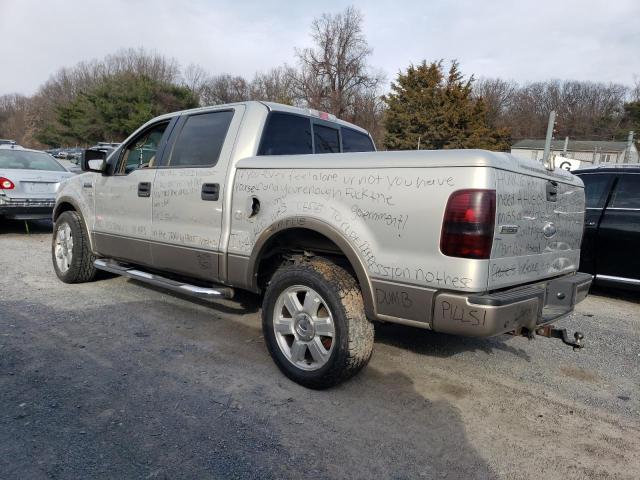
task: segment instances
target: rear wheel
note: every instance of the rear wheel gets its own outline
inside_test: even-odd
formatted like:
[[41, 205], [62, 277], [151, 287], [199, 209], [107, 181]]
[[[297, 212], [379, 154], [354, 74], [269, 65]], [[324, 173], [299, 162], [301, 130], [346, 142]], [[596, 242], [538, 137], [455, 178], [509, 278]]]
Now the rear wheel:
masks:
[[96, 272], [94, 265], [95, 256], [91, 252], [88, 236], [86, 232], [80, 215], [74, 211], [66, 211], [59, 216], [54, 225], [52, 244], [52, 257], [54, 269], [59, 279], [66, 283], [76, 283], [89, 282], [95, 278]]
[[264, 336], [271, 356], [284, 374], [299, 384], [312, 388], [327, 388], [337, 384], [354, 375], [368, 363], [372, 352], [374, 333], [373, 326], [365, 316], [361, 292], [356, 281], [348, 271], [326, 259], [316, 257], [309, 261], [282, 267], [273, 275], [265, 294], [262, 313]]

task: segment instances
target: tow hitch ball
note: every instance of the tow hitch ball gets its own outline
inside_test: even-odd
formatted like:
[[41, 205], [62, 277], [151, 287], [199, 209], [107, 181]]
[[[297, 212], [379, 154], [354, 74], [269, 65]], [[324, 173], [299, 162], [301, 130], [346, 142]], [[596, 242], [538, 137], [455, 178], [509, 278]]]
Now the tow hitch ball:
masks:
[[562, 340], [566, 345], [572, 346], [575, 351], [584, 347], [583, 341], [584, 335], [580, 332], [574, 332], [574, 341], [570, 340], [566, 329], [562, 328], [563, 329], [555, 328], [550, 325], [546, 325], [535, 330], [535, 333], [540, 336], [551, 338], [558, 338]]

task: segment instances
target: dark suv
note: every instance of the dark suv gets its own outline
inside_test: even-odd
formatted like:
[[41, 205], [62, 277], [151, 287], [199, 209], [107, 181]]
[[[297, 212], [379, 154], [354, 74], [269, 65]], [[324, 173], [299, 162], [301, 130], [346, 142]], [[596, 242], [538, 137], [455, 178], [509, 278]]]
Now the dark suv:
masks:
[[584, 181], [586, 198], [585, 233], [583, 238], [580, 271], [593, 274], [597, 284], [614, 286], [624, 288], [640, 289], [640, 257], [637, 252], [640, 247], [640, 165], [603, 166], [572, 171]]

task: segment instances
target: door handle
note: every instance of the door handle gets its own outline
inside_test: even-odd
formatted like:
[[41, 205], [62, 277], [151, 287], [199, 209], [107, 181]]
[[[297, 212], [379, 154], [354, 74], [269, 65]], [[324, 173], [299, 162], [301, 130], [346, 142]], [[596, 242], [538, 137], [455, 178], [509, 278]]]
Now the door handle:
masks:
[[150, 197], [151, 191], [151, 183], [149, 182], [140, 182], [138, 185], [138, 196], [141, 197]]
[[546, 185], [546, 200], [550, 202], [556, 202], [557, 200], [558, 188], [558, 183], [554, 181], [548, 181]]
[[204, 183], [202, 186], [201, 195], [201, 199], [207, 201], [217, 201], [219, 198], [219, 192], [220, 188], [218, 183]]

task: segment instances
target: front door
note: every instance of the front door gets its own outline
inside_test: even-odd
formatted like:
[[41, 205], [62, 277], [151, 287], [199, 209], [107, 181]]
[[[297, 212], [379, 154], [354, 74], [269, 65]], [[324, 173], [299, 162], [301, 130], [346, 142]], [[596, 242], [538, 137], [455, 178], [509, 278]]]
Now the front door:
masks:
[[172, 125], [172, 121], [166, 120], [155, 124], [145, 129], [122, 147], [110, 158], [107, 175], [98, 176], [95, 186], [95, 217], [94, 236], [96, 249], [101, 256], [139, 264], [152, 265], [151, 250], [149, 243], [151, 228], [152, 200], [152, 186], [157, 171], [156, 167]]
[[229, 161], [244, 106], [237, 106], [232, 108], [190, 114], [182, 117], [176, 125], [154, 182], [152, 195], [153, 205], [151, 235], [154, 266], [159, 269], [214, 282], [219, 278], [220, 241], [223, 218], [223, 203]]

